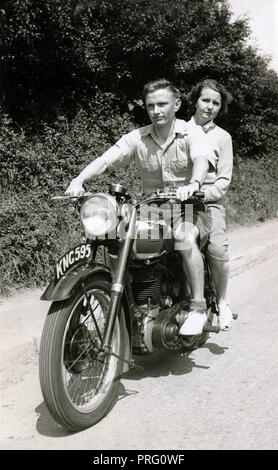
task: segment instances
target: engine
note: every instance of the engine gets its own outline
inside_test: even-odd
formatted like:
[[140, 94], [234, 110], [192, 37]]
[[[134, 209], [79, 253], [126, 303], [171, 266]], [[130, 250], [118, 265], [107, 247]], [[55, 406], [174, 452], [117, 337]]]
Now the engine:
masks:
[[178, 267], [177, 259], [175, 256], [174, 272], [167, 267], [161, 264], [159, 260], [151, 262], [150, 260], [140, 261], [133, 263], [129, 271], [132, 279], [132, 289], [135, 302], [135, 322], [134, 349], [143, 352], [153, 351], [153, 347], [162, 347], [170, 349], [176, 349], [176, 339], [178, 327], [175, 321], [175, 316], [179, 308], [177, 302], [182, 291], [181, 284], [177, 279], [181, 279], [181, 275], [177, 273]]
[[149, 305], [158, 306], [160, 303], [161, 279], [161, 271], [158, 264], [153, 265], [149, 265], [143, 264], [139, 264], [131, 269], [130, 272], [132, 279], [132, 284], [134, 299], [138, 306]]

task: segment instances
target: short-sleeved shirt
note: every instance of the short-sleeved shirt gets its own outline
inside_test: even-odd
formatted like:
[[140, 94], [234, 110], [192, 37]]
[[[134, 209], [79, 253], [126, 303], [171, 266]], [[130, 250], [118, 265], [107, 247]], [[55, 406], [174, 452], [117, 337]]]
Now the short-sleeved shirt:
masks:
[[192, 169], [194, 160], [199, 157], [205, 157], [213, 168], [215, 165], [215, 157], [208, 144], [207, 139], [202, 130], [197, 128], [189, 130], [185, 121], [179, 119], [175, 119], [173, 132], [164, 144], [159, 143], [152, 124], [135, 130], [125, 135], [100, 157], [105, 160], [106, 168], [111, 171], [118, 168], [125, 164], [135, 163], [141, 177], [144, 193], [148, 194], [157, 189], [165, 189], [185, 185], [189, 183], [192, 173]]
[[202, 189], [205, 193], [205, 201], [210, 202], [221, 201], [221, 200], [227, 191], [231, 181], [233, 166], [233, 151], [231, 135], [212, 121], [203, 126], [197, 125], [193, 116], [187, 124], [189, 129], [192, 130], [197, 128], [202, 129], [203, 133], [207, 136], [210, 145], [215, 157], [216, 164], [214, 168], [210, 167], [209, 171], [203, 185]]

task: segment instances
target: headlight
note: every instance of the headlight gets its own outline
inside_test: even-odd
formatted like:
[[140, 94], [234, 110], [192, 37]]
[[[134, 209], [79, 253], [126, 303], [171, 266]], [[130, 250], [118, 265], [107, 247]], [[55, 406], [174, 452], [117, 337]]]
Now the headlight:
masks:
[[100, 193], [93, 196], [86, 200], [82, 206], [80, 212], [81, 220], [85, 230], [87, 236], [90, 238], [100, 237], [112, 232], [116, 227], [118, 222], [117, 211], [117, 204], [115, 200], [112, 196], [105, 194]]

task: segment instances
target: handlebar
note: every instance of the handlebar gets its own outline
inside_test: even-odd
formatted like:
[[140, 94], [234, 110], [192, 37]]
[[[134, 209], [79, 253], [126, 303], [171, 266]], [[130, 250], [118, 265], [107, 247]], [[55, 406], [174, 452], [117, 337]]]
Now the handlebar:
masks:
[[[144, 199], [139, 202], [140, 205], [142, 202], [146, 203], [147, 201], [156, 200], [171, 199], [175, 199], [177, 198], [176, 194], [176, 190], [174, 190], [163, 192], [159, 190], [155, 190], [154, 193], [148, 196]], [[67, 200], [73, 201], [73, 202], [93, 195], [95, 193], [87, 192], [86, 193], [75, 196], [68, 195], [56, 196], [51, 197], [51, 201], [69, 201]], [[200, 191], [196, 192], [191, 196], [185, 202], [200, 200], [204, 199], [204, 193]]]
[[67, 200], [74, 200], [78, 198], [78, 196], [72, 196], [66, 195], [64, 196], [55, 196], [51, 197], [51, 201]]
[[[142, 200], [136, 204], [136, 207], [140, 206], [140, 204], [146, 204], [151, 203], [157, 201], [175, 199], [179, 201], [176, 194], [176, 190], [172, 191], [163, 192], [159, 190], [157, 190], [149, 196]], [[197, 203], [199, 201], [203, 200], [205, 196], [203, 192], [199, 191], [197, 192], [196, 192], [185, 200], [180, 202], [183, 204]]]
[[[162, 192], [157, 191], [156, 196], [160, 197], [162, 199], [167, 199], [176, 198], [176, 191]], [[204, 198], [204, 193], [200, 191], [196, 192], [189, 198], [205, 199]]]
[[51, 201], [63, 201], [70, 200], [74, 201], [80, 199], [93, 195], [93, 193], [87, 192], [86, 193], [78, 195], [78, 196], [65, 195], [59, 196], [55, 196], [51, 197]]

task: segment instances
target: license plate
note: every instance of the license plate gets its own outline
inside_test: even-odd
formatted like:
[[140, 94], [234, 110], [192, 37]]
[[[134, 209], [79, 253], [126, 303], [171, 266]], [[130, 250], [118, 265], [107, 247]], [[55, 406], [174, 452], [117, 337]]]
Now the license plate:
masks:
[[85, 260], [89, 258], [91, 254], [91, 248], [90, 244], [81, 244], [69, 250], [65, 255], [64, 254], [56, 264], [56, 278], [57, 280], [65, 274], [67, 270], [71, 268], [73, 265], [78, 263], [83, 260]]

